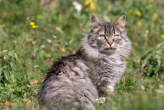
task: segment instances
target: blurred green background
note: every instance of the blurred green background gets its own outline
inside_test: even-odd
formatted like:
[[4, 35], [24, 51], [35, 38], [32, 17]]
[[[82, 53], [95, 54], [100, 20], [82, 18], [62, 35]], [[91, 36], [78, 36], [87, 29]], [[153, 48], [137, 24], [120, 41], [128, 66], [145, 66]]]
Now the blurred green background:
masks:
[[0, 109], [9, 110], [7, 109], [16, 110], [38, 110], [39, 108], [37, 101], [40, 88], [46, 74], [46, 72], [53, 62], [57, 60], [62, 56], [75, 53], [80, 46], [80, 42], [83, 37], [87, 35], [91, 27], [90, 19], [92, 15], [96, 15], [103, 21], [115, 21], [120, 15], [127, 15], [127, 23], [126, 27], [128, 35], [132, 42], [133, 48], [130, 56], [127, 61], [127, 69], [125, 74], [122, 79], [116, 87], [116, 90], [106, 103], [102, 104], [97, 104], [97, 108], [100, 110], [164, 110], [164, 0], [0, 0]]

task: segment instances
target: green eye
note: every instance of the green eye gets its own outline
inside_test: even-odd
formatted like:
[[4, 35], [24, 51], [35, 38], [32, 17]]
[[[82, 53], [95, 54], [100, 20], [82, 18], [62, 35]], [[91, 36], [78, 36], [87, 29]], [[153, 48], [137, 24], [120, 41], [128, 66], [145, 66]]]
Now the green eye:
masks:
[[105, 35], [99, 35], [98, 39], [101, 40], [105, 40]]
[[119, 38], [119, 34], [115, 34], [114, 37], [115, 41], [116, 40]]

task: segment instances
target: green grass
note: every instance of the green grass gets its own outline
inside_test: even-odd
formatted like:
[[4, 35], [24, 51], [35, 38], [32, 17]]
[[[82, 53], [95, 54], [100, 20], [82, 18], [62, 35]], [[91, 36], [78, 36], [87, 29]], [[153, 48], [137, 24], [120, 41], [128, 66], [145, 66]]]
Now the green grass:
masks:
[[[163, 0], [117, 0], [113, 5], [111, 1], [103, 0], [93, 0], [92, 2], [95, 7], [90, 7], [90, 4], [85, 4], [84, 0], [76, 0], [82, 5], [82, 9], [79, 13], [72, 4], [72, 2], [67, 0], [63, 0], [59, 2], [55, 9], [51, 10], [46, 9], [39, 5], [39, 0], [1, 0], [0, 5], [0, 14], [1, 12], [0, 21], [0, 109], [23, 110], [37, 110], [39, 109], [37, 101], [39, 91], [47, 70], [53, 62], [57, 60], [62, 56], [74, 53], [80, 46], [79, 44], [81, 39], [87, 34], [91, 26], [90, 21], [91, 15], [97, 15], [102, 20], [115, 20], [122, 15], [127, 15], [127, 27], [128, 35], [132, 42], [133, 46], [132, 52], [127, 61], [127, 69], [125, 74], [119, 83], [117, 84], [115, 93], [111, 96], [105, 104], [97, 105], [97, 108], [101, 110], [164, 110], [163, 101], [164, 103], [164, 36], [164, 23]], [[38, 26], [36, 29], [32, 28], [31, 22], [36, 23], [32, 26]]]

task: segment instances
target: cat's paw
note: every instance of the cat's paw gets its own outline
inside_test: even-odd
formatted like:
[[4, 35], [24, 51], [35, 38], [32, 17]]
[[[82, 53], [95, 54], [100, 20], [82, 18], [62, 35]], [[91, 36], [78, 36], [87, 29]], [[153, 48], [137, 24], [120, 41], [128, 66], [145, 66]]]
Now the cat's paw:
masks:
[[104, 104], [106, 101], [106, 97], [101, 97], [95, 100], [95, 104]]

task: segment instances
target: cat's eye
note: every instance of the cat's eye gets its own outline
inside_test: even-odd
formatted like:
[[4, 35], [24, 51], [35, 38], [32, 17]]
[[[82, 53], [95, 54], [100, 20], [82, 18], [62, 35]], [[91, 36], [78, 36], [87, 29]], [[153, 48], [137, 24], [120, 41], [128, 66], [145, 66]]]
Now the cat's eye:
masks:
[[105, 40], [105, 35], [101, 34], [102, 35], [99, 35], [98, 39], [101, 40]]
[[115, 34], [114, 36], [114, 40], [117, 40], [119, 38], [119, 34]]

